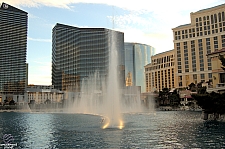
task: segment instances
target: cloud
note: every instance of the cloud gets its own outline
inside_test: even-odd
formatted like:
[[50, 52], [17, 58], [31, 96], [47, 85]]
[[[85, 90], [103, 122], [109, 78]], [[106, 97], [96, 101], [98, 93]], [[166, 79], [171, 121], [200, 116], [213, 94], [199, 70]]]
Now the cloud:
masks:
[[[51, 62], [44, 62], [39, 59], [34, 61], [33, 60], [32, 65], [29, 65], [29, 69], [28, 82], [29, 84], [42, 85], [51, 85], [51, 68], [52, 70]], [[42, 57], [42, 59], [46, 59], [44, 58]]]
[[52, 84], [51, 81], [51, 75], [38, 75], [32, 74], [28, 76], [28, 84], [41, 85], [51, 85]]
[[115, 0], [111, 1], [107, 0], [61, 0], [5, 0], [6, 3], [16, 6], [17, 6], [38, 7], [42, 5], [46, 6], [57, 7], [66, 8], [70, 8], [72, 4], [81, 3], [103, 4], [114, 6], [129, 10], [134, 10], [138, 11], [143, 10], [153, 11], [160, 12], [181, 10], [194, 9], [199, 9], [199, 7], [205, 8], [204, 6], [210, 5], [214, 4], [218, 2], [223, 2], [220, 0], [197, 0], [199, 1], [193, 0], [186, 1], [174, 0], [167, 1], [165, 0], [159, 0], [155, 1], [151, 0], [133, 0], [127, 1]]
[[44, 42], [52, 42], [51, 39], [41, 39], [28, 37], [27, 39], [31, 41]]
[[173, 49], [173, 47], [172, 34], [164, 33], [148, 33], [144, 32], [139, 29], [135, 28], [128, 28], [124, 30], [123, 29], [125, 42], [133, 42], [145, 44], [149, 45], [155, 48], [156, 48], [156, 54], [159, 53]]

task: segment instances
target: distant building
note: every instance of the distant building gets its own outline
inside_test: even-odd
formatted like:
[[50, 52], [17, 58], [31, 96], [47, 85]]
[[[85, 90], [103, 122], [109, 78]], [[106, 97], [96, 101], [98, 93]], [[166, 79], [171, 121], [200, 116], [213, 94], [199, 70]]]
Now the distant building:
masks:
[[24, 98], [19, 96], [23, 96], [27, 81], [27, 66], [26, 62], [27, 46], [27, 21], [28, 13], [5, 3], [1, 3], [0, 6], [0, 95], [4, 96], [4, 101], [6, 98], [9, 102], [13, 97], [18, 94], [18, 98]]
[[178, 80], [175, 85], [175, 86], [180, 88], [185, 87], [192, 83], [196, 84], [200, 82], [212, 82], [214, 81], [212, 73], [212, 63], [211, 59], [206, 55], [213, 52], [214, 52], [220, 49], [225, 48], [225, 17], [224, 13], [225, 9], [225, 4], [220, 5], [206, 9], [200, 10], [196, 12], [190, 14], [191, 20], [190, 24], [181, 25], [173, 29], [174, 42], [175, 58], [176, 62], [175, 73], [175, 79]]
[[130, 43], [126, 42], [125, 45], [125, 70], [126, 86], [141, 86], [141, 92], [145, 92], [146, 90], [145, 81], [145, 71], [144, 66], [150, 63], [151, 61], [151, 55], [152, 57], [155, 53], [155, 48], [149, 45], [137, 43]]
[[170, 89], [175, 88], [175, 78], [174, 74], [175, 66], [175, 61], [174, 50], [170, 50], [162, 53], [157, 54], [151, 57], [151, 63], [145, 66], [145, 70], [146, 86], [146, 92], [149, 92], [160, 91], [164, 88], [168, 88]]
[[61, 24], [57, 23], [53, 29], [52, 36], [52, 84], [56, 88], [64, 91], [68, 90], [79, 91], [81, 86], [82, 80], [92, 74], [98, 71], [100, 78], [105, 78], [108, 76], [110, 49], [116, 49], [118, 53], [118, 67], [120, 75], [120, 83], [125, 85], [124, 70], [124, 33], [103, 28], [80, 28]]
[[53, 85], [28, 85], [25, 92], [25, 101], [27, 101], [27, 103], [44, 104], [48, 101], [51, 103], [59, 103], [63, 101], [64, 97], [64, 92], [60, 91], [56, 89], [55, 89]]

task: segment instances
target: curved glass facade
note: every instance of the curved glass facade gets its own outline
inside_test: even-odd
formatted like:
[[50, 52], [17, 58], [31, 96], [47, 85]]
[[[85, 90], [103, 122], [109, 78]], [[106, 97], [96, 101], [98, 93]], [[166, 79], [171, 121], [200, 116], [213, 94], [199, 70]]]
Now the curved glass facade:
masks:
[[27, 82], [27, 71], [26, 62], [27, 40], [27, 12], [25, 12], [7, 4], [3, 3], [0, 6], [0, 92], [3, 94], [24, 94], [25, 87]]
[[[81, 81], [86, 77], [98, 71], [101, 78], [105, 78], [108, 72], [109, 58], [109, 53], [110, 47], [112, 42], [116, 41], [116, 47], [120, 53], [119, 56], [119, 64], [124, 65], [123, 53], [124, 51], [124, 34], [120, 32], [110, 30], [103, 28], [79, 28], [71, 26], [56, 23], [58, 24], [53, 28], [52, 39], [52, 83], [57, 89], [64, 90], [73, 90], [77, 89], [80, 90]], [[113, 39], [111, 38], [113, 34]]]
[[145, 92], [146, 91], [145, 82], [145, 71], [144, 66], [150, 63], [151, 61], [151, 55], [152, 57], [155, 53], [155, 49], [151, 46], [143, 44], [137, 43], [125, 43], [125, 72], [126, 82], [126, 86], [141, 86], [141, 92]]

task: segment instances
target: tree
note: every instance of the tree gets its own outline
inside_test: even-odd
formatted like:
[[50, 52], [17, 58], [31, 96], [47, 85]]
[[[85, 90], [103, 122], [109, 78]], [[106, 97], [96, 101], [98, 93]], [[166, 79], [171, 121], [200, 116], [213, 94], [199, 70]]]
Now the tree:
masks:
[[197, 85], [197, 93], [200, 94], [205, 94], [206, 93], [206, 89], [208, 88], [204, 87], [206, 86], [202, 87], [202, 82], [199, 82]]
[[213, 114], [214, 116], [219, 114], [221, 114], [219, 115], [225, 114], [225, 93], [221, 94], [213, 92], [212, 91], [209, 95], [208, 93], [202, 94], [195, 94], [191, 96], [196, 100], [198, 105], [206, 112], [204, 113]]
[[190, 91], [191, 89], [192, 92], [197, 91], [197, 88], [195, 84], [193, 83], [192, 83], [188, 85]]
[[15, 105], [16, 104], [14, 100], [12, 99], [9, 103], [9, 105]]
[[163, 101], [163, 106], [165, 104], [165, 100], [169, 99], [168, 98], [169, 90], [168, 88], [163, 88], [162, 91], [159, 91], [159, 100], [162, 101]]
[[219, 55], [219, 60], [221, 61], [222, 67], [221, 67], [225, 72], [225, 58], [221, 55]]

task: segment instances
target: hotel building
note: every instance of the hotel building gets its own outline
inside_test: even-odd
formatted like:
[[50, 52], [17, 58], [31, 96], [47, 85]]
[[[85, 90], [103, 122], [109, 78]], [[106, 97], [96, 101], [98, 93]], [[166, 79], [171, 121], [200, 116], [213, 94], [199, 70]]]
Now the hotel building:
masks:
[[110, 50], [117, 50], [118, 56], [118, 66], [120, 77], [120, 83], [125, 85], [124, 64], [124, 33], [103, 28], [80, 28], [62, 24], [57, 23], [53, 29], [52, 36], [52, 84], [57, 89], [64, 91], [72, 90], [75, 91], [80, 91], [81, 83], [83, 79], [98, 71], [99, 75], [101, 79], [107, 78], [108, 74], [110, 53]]
[[151, 57], [151, 63], [150, 63], [144, 67], [145, 69], [146, 87], [146, 92], [149, 92], [160, 91], [164, 88], [168, 88], [170, 89], [175, 88], [175, 78], [174, 74], [175, 68], [174, 50], [170, 50], [162, 53], [157, 54]]
[[126, 42], [125, 45], [125, 70], [126, 86], [141, 86], [141, 92], [145, 92], [146, 90], [146, 86], [145, 81], [146, 83], [145, 76], [145, 71], [144, 66], [151, 62], [151, 56], [155, 54], [155, 50], [152, 46], [138, 43], [130, 43]]
[[0, 92], [1, 96], [10, 100], [16, 95], [23, 95], [27, 82], [27, 66], [26, 62], [27, 44], [27, 12], [16, 8], [5, 3], [1, 3], [0, 6]]
[[190, 13], [191, 23], [189, 24], [182, 25], [172, 29], [173, 30], [174, 42], [175, 58], [176, 62], [175, 73], [175, 80], [177, 80], [175, 87], [187, 87], [189, 84], [194, 83], [196, 84], [200, 82], [213, 82], [212, 75], [212, 62], [209, 56], [207, 58], [207, 54], [214, 52], [221, 49], [225, 47], [225, 4], [220, 5], [206, 9], [200, 10], [194, 13]]

